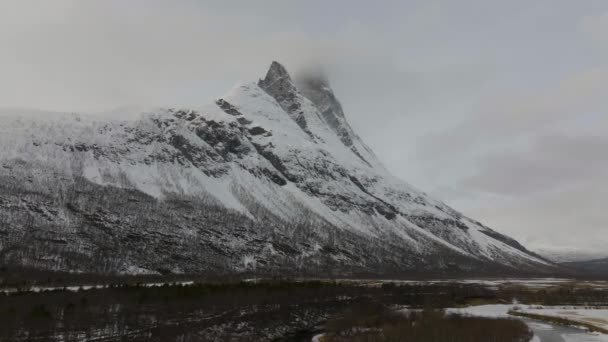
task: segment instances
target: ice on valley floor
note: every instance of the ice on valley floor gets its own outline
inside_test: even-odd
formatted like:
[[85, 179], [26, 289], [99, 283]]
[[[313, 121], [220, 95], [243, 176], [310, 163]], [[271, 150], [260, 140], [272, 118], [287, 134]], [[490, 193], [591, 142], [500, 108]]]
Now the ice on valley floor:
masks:
[[[602, 328], [602, 321], [608, 320], [608, 310], [604, 309], [592, 309], [588, 307], [562, 306], [537, 306], [518, 304], [491, 304], [489, 305], [472, 306], [463, 308], [448, 308], [445, 313], [482, 317], [497, 318], [513, 318], [514, 316], [509, 315], [509, 311], [514, 310], [550, 316], [561, 317], [567, 318], [576, 321], [593, 324]], [[599, 333], [588, 332], [584, 330], [570, 327], [565, 327], [528, 319], [522, 319], [536, 335], [532, 341], [539, 342], [551, 342], [555, 341], [576, 342], [608, 342], [608, 335]]]
[[511, 304], [492, 304], [486, 305], [473, 306], [462, 308], [450, 308], [446, 309], [446, 313], [473, 316], [479, 317], [498, 318], [513, 317], [507, 313], [517, 306], [522, 307], [521, 305]]
[[564, 318], [574, 322], [578, 322], [595, 326], [602, 329], [608, 330], [608, 308], [604, 307], [600, 308], [573, 306], [554, 306], [550, 307], [542, 306], [533, 306], [521, 311], [528, 313], [561, 318]]

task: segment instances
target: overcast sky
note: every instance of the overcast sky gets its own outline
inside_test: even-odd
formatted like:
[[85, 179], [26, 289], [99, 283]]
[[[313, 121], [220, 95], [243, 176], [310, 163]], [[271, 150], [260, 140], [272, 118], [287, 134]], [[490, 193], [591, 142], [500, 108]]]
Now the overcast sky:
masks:
[[497, 230], [507, 233], [532, 248], [574, 247], [587, 250], [608, 250], [608, 1], [583, 0], [359, 1], [348, 0], [264, 1], [47, 0], [0, 0], [0, 106], [69, 111], [105, 110], [129, 105], [193, 106], [207, 103], [241, 81], [252, 81], [262, 77], [271, 60], [281, 61], [293, 72], [311, 64], [324, 66], [353, 126], [394, 174]]

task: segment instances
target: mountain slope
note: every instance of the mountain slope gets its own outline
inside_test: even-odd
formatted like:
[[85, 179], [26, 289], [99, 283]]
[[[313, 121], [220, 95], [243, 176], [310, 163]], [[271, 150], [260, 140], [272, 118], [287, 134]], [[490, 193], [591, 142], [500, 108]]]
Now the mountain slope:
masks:
[[553, 265], [522, 247], [518, 242], [468, 218], [389, 174], [374, 154], [353, 131], [326, 80], [307, 79], [298, 89], [283, 66], [274, 61], [264, 79], [258, 82], [240, 85], [218, 100], [201, 108], [155, 110], [131, 121], [103, 120], [75, 115], [49, 115], [30, 118], [5, 116], [0, 121], [0, 258], [1, 262], [59, 270], [132, 273], [237, 272], [254, 269], [260, 272], [348, 274], [354, 272], [398, 274], [405, 272], [469, 272], [534, 271], [550, 269]]

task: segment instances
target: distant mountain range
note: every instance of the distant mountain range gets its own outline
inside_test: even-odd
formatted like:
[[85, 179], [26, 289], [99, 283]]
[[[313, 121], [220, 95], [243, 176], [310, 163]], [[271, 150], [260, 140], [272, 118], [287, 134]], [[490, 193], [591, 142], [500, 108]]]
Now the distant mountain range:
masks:
[[143, 113], [135, 119], [106, 119], [74, 114], [4, 115], [0, 118], [0, 262], [4, 264], [77, 272], [139, 274], [144, 273], [222, 273], [257, 272], [282, 275], [309, 274], [339, 275], [366, 274], [400, 275], [421, 272], [496, 274], [551, 271], [555, 264], [532, 252], [513, 239], [467, 217], [390, 174], [370, 148], [354, 132], [328, 81], [322, 77], [303, 77], [295, 83], [283, 66], [274, 61], [263, 80], [239, 85], [224, 96], [201, 108], [165, 108]]
[[580, 271], [606, 276], [608, 276], [608, 258], [604, 258], [602, 259], [598, 259], [582, 261], [570, 262], [561, 263], [562, 266]]
[[575, 248], [545, 248], [541, 249], [536, 249], [535, 252], [549, 260], [558, 263], [576, 262], [581, 261], [586, 261], [608, 257], [608, 251], [604, 252], [589, 250], [583, 250]]

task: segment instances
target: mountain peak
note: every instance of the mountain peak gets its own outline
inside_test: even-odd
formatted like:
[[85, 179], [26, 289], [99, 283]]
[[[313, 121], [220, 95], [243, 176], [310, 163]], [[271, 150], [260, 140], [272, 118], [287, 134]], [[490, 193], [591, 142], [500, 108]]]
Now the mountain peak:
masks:
[[258, 80], [258, 86], [277, 101], [282, 108], [297, 122], [299, 126], [303, 129], [310, 135], [312, 134], [307, 129], [307, 123], [301, 110], [301, 104], [298, 98], [298, 92], [289, 74], [283, 65], [275, 61], [273, 61], [264, 79]]
[[277, 61], [273, 61], [270, 66], [266, 74], [265, 78], [259, 81], [259, 85], [264, 89], [269, 88], [273, 88], [276, 84], [276, 88], [285, 88], [291, 90], [295, 90], [295, 87], [291, 78], [291, 77], [285, 67]]
[[259, 80], [258, 85], [261, 88], [273, 97], [283, 106], [287, 102], [292, 102], [296, 96], [297, 92], [296, 88], [289, 74], [283, 65], [275, 61], [273, 61], [264, 79]]

